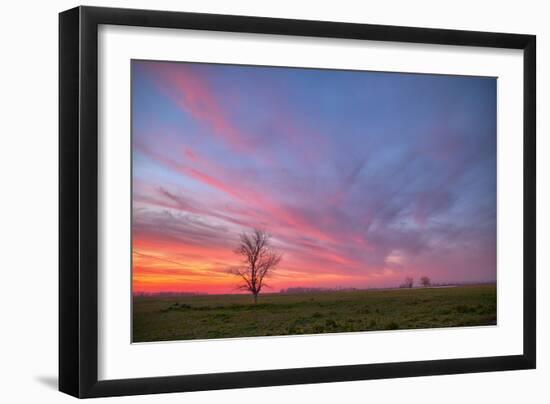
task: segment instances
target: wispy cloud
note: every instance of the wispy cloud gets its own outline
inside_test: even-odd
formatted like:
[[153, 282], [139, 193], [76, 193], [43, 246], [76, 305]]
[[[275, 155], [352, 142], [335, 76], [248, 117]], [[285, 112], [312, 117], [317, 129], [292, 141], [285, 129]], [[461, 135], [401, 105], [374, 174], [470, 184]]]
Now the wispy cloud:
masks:
[[225, 272], [236, 261], [233, 252], [239, 233], [258, 226], [273, 234], [275, 246], [286, 253], [278, 275], [271, 280], [272, 286], [390, 286], [400, 282], [404, 276], [430, 275], [436, 282], [494, 280], [496, 276], [496, 84], [493, 79], [418, 75], [322, 71], [156, 62], [134, 62], [134, 132], [133, 149], [134, 167], [133, 224], [135, 289], [232, 292], [234, 280]]

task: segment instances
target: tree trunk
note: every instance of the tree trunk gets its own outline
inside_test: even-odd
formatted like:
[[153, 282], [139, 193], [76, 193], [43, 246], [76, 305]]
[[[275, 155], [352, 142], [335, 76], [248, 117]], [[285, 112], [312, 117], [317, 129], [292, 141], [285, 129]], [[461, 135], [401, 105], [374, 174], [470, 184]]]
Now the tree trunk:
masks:
[[258, 295], [255, 293], [254, 295], [253, 293], [254, 300], [254, 304], [257, 304]]

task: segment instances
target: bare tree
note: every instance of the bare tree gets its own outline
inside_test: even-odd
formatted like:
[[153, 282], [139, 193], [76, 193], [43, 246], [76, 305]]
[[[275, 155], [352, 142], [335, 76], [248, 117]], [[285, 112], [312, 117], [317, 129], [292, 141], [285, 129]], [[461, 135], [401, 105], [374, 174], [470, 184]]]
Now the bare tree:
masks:
[[412, 288], [413, 286], [414, 281], [412, 277], [407, 277], [402, 285], [399, 286], [402, 288]]
[[270, 240], [271, 236], [262, 230], [255, 229], [248, 234], [246, 233], [241, 234], [239, 246], [234, 252], [242, 257], [242, 266], [230, 269], [229, 272], [241, 278], [243, 283], [237, 287], [240, 289], [248, 291], [253, 295], [255, 304], [257, 303], [258, 295], [264, 286], [267, 286], [264, 279], [269, 276], [281, 261], [282, 255], [274, 250], [271, 246]]
[[420, 282], [423, 287], [427, 287], [431, 286], [431, 281], [429, 277], [425, 276], [424, 276], [420, 278]]

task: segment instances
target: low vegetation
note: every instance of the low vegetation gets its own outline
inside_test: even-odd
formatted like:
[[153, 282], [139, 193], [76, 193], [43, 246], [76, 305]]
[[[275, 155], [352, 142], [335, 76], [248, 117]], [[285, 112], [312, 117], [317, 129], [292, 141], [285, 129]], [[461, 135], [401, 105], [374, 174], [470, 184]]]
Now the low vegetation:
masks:
[[243, 337], [306, 334], [447, 327], [496, 325], [496, 285], [468, 286], [437, 288], [409, 288], [394, 290], [347, 291], [289, 294], [263, 294], [257, 304], [251, 304], [251, 295], [157, 296], [134, 296], [133, 315], [133, 342]]

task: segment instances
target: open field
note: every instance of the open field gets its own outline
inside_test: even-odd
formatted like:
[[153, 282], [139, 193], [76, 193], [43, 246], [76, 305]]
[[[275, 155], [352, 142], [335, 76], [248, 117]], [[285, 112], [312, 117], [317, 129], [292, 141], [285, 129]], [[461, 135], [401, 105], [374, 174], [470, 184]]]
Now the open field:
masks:
[[151, 297], [134, 297], [133, 316], [133, 341], [138, 342], [278, 335], [309, 334], [380, 330], [492, 325], [496, 324], [496, 285], [478, 285], [443, 288], [326, 292], [298, 294], [270, 294], [260, 295], [258, 305], [253, 305], [251, 295], [223, 295]]

